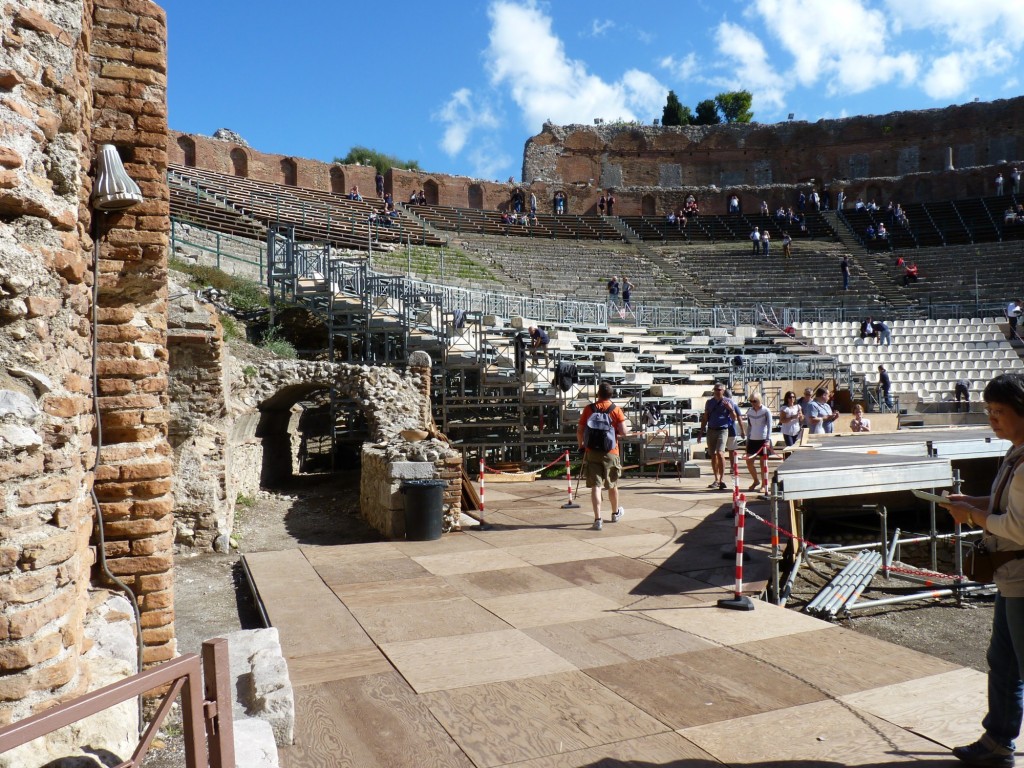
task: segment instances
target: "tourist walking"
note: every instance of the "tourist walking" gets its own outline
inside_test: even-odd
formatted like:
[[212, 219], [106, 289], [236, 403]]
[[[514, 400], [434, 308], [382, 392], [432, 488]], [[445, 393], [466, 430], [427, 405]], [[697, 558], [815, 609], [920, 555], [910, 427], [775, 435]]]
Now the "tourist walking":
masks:
[[602, 489], [607, 489], [612, 513], [610, 522], [618, 522], [624, 514], [624, 509], [620, 504], [617, 484], [622, 468], [619, 452], [619, 437], [625, 437], [625, 416], [612, 400], [614, 391], [610, 383], [603, 381], [598, 386], [597, 401], [586, 406], [581, 414], [577, 429], [577, 439], [580, 449], [584, 451], [583, 470], [587, 486], [591, 491], [591, 498], [594, 517], [593, 530], [602, 530], [603, 525], [602, 510]]

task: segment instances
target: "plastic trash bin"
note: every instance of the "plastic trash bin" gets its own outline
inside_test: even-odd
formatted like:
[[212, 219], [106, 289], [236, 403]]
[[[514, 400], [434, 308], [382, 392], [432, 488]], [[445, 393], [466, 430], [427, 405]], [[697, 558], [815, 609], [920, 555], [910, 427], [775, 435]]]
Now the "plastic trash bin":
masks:
[[406, 539], [413, 541], [426, 541], [439, 539], [442, 535], [443, 513], [443, 497], [447, 483], [443, 480], [424, 480], [405, 480], [399, 489], [404, 497], [404, 512]]

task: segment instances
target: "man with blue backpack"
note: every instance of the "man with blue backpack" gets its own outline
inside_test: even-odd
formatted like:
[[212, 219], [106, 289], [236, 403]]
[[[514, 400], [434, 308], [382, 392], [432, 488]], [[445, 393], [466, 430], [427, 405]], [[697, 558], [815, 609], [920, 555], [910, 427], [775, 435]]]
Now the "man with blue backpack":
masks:
[[612, 402], [613, 388], [608, 382], [601, 382], [598, 387], [597, 401], [585, 407], [578, 422], [577, 437], [579, 447], [585, 450], [583, 469], [587, 487], [591, 489], [591, 498], [595, 518], [593, 530], [602, 530], [603, 522], [601, 509], [603, 488], [608, 489], [609, 500], [612, 508], [611, 522], [619, 522], [625, 511], [620, 505], [617, 484], [622, 469], [617, 438], [626, 435], [624, 413]]

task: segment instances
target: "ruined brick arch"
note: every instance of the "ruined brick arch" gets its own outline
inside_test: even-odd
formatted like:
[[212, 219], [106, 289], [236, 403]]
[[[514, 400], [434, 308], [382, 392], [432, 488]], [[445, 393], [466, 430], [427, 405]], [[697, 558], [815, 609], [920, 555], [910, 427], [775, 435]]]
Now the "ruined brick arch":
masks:
[[233, 172], [236, 177], [248, 178], [248, 156], [244, 149], [236, 147], [230, 151], [230, 156]]
[[188, 167], [195, 167], [196, 163], [196, 145], [194, 140], [188, 136], [183, 135], [178, 137], [177, 143], [183, 154], [183, 164]]
[[649, 194], [644, 194], [641, 200], [641, 212], [643, 216], [653, 216], [657, 215], [655, 195]]
[[482, 186], [478, 184], [471, 184], [468, 189], [468, 206], [475, 209], [482, 210], [485, 206], [484, 192]]
[[333, 165], [330, 170], [330, 175], [331, 193], [339, 195], [347, 194], [345, 174], [344, 169], [338, 165]]
[[297, 186], [297, 164], [294, 159], [290, 158], [283, 158], [280, 163], [282, 180], [281, 183], [288, 186]]
[[429, 179], [424, 182], [423, 189], [426, 199], [427, 204], [433, 205], [437, 205], [440, 199], [438, 183], [434, 179]]

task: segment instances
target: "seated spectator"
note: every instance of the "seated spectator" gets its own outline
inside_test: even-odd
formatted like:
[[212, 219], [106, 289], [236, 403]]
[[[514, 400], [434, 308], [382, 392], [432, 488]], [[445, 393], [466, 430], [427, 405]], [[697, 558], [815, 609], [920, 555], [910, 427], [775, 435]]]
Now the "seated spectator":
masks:
[[414, 190], [410, 193], [409, 202], [410, 205], [416, 205], [417, 201], [417, 192], [418, 191]]
[[918, 268], [915, 262], [912, 262], [905, 267], [904, 279], [903, 284], [905, 287], [909, 285], [909, 283], [918, 281]]
[[761, 215], [768, 216], [769, 214], [769, 209], [768, 205], [766, 201], [762, 200], [760, 207], [760, 211]]
[[670, 211], [666, 216], [666, 222], [669, 224], [677, 224], [677, 217], [674, 211]]
[[681, 230], [685, 229], [688, 223], [687, 217], [680, 211], [677, 217], [678, 228]]
[[376, 224], [378, 219], [376, 211], [371, 211], [368, 216], [368, 224], [372, 225]]
[[895, 264], [896, 268], [900, 268], [904, 267], [905, 263], [905, 261], [903, 257], [898, 255], [896, 259]]
[[876, 338], [876, 332], [874, 326], [872, 317], [869, 317], [861, 323], [860, 332], [860, 339], [862, 340], [868, 338]]
[[536, 226], [538, 223], [538, 218], [535, 212], [531, 210], [527, 216], [528, 224], [531, 226]]
[[863, 198], [858, 198], [855, 204], [855, 210], [863, 210], [865, 209], [865, 205], [862, 199]]
[[1004, 213], [1004, 223], [1016, 223], [1017, 218], [1018, 214], [1014, 207], [1010, 206]]
[[512, 218], [508, 212], [502, 212], [501, 217], [501, 223], [506, 225], [514, 223]]
[[786, 211], [784, 207], [780, 206], [777, 210], [775, 216], [777, 220], [784, 220], [786, 217]]
[[528, 226], [529, 221], [527, 215], [524, 213], [520, 213], [518, 217], [518, 221], [517, 223], [521, 226]]
[[392, 215], [389, 215], [386, 210], [382, 209], [377, 216], [378, 223], [384, 226], [390, 227], [393, 221]]
[[687, 200], [684, 207], [684, 213], [688, 216], [695, 216], [699, 215], [699, 209], [696, 201], [691, 195]]
[[393, 199], [390, 192], [385, 194], [383, 198], [386, 205], [393, 208]]
[[417, 198], [417, 203], [420, 205], [426, 205], [426, 197], [424, 192], [425, 191], [421, 189], [418, 193]]
[[879, 222], [878, 229], [876, 234], [878, 238], [883, 239], [887, 239], [889, 234], [885, 227], [884, 222]]
[[385, 208], [385, 211], [389, 218], [393, 220], [397, 219], [400, 215], [400, 213], [395, 207], [393, 203]]
[[535, 326], [530, 326], [528, 329], [530, 339], [531, 355], [534, 363], [537, 362], [538, 351], [542, 353], [544, 358], [544, 364], [547, 365], [548, 361], [548, 345], [550, 341], [549, 334], [544, 330]]
[[876, 239], [876, 231], [873, 225], [870, 223], [865, 231], [867, 237], [872, 240]]
[[362, 202], [363, 199], [360, 194], [357, 186], [353, 186], [348, 196], [349, 200]]

